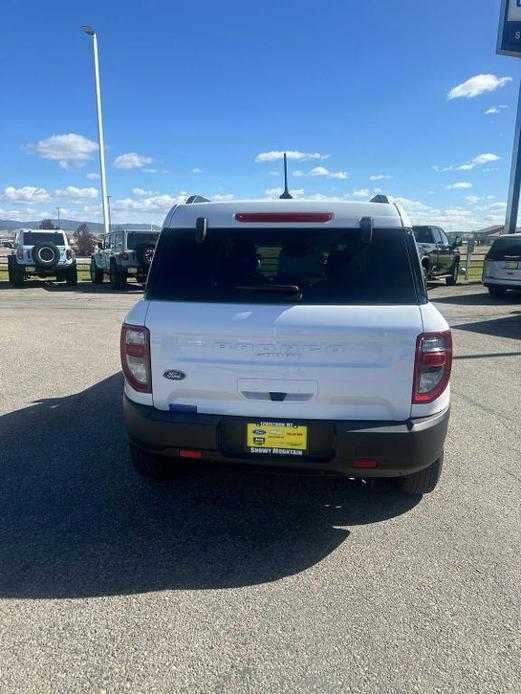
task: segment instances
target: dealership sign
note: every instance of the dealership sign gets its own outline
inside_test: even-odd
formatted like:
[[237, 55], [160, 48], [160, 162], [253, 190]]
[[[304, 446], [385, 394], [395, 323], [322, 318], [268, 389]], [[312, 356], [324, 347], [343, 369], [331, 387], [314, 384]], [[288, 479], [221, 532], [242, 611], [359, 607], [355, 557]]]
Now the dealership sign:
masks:
[[502, 4], [498, 37], [497, 53], [517, 57], [521, 57], [521, 0], [502, 0]]

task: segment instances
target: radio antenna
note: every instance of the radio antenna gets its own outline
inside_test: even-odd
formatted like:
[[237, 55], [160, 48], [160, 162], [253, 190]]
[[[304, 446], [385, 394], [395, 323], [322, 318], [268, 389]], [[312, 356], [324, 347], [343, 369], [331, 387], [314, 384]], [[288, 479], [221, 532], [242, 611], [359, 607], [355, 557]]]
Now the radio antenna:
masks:
[[285, 153], [283, 154], [284, 164], [284, 186], [285, 184], [284, 190], [279, 199], [293, 199], [293, 198], [288, 189], [288, 182], [287, 159], [287, 154]]

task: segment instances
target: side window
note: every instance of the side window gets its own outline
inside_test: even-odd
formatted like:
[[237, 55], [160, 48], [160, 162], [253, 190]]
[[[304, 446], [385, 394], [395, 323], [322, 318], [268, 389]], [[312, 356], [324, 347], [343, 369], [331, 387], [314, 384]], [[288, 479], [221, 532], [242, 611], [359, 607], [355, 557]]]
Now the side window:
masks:
[[434, 237], [434, 242], [438, 244], [438, 243], [442, 243], [442, 241], [441, 234], [439, 229], [435, 227], [432, 228], [432, 229]]
[[438, 230], [440, 234], [441, 239], [441, 243], [442, 243], [445, 245], [450, 245], [449, 242], [448, 238], [443, 230], [444, 229], [439, 228]]
[[110, 249], [112, 246], [112, 234], [110, 234], [105, 237], [105, 247], [106, 249]]
[[117, 251], [122, 251], [123, 249], [123, 234], [124, 233], [120, 232], [116, 234], [115, 235], [115, 246]]

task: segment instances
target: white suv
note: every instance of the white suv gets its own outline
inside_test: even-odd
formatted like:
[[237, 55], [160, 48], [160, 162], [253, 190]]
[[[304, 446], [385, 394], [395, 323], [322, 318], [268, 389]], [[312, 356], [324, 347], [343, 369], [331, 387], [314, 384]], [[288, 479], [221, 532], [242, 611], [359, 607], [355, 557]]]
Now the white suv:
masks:
[[488, 289], [491, 296], [498, 297], [504, 296], [508, 289], [516, 289], [521, 290], [521, 233], [502, 236], [495, 240], [485, 258], [483, 270], [483, 283]]
[[419, 257], [410, 222], [399, 207], [380, 197], [377, 203], [338, 203], [289, 200], [229, 203], [198, 202], [175, 206], [166, 218], [153, 261], [145, 295], [127, 315], [121, 333], [121, 360], [125, 377], [124, 412], [134, 465], [141, 474], [158, 478], [169, 476], [180, 461], [197, 459], [332, 472], [354, 477], [397, 477], [405, 493], [422, 494], [432, 491], [440, 478], [449, 413], [449, 381], [452, 359], [451, 333], [445, 320], [427, 298]]
[[40, 278], [55, 277], [57, 281], [65, 281], [70, 286], [75, 286], [78, 280], [75, 254], [69, 244], [67, 236], [62, 230], [40, 230], [22, 229], [17, 234], [13, 250], [8, 259], [8, 269], [9, 281], [16, 287], [22, 287], [25, 279], [35, 275]]

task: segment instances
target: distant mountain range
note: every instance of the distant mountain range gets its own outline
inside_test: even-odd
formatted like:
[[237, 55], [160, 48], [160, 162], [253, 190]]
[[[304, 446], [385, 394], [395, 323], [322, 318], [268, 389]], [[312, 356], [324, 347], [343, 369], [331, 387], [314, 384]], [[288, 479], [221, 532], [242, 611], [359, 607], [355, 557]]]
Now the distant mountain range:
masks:
[[[93, 233], [102, 233], [104, 229], [103, 224], [99, 223], [86, 221], [87, 222], [73, 220], [61, 219], [60, 224], [61, 229], [68, 232], [74, 232], [80, 224], [85, 223]], [[41, 220], [33, 221], [26, 221], [4, 220], [0, 219], [0, 231], [8, 230], [9, 231], [22, 228], [29, 228], [38, 229]], [[131, 230], [147, 229], [151, 228], [155, 230], [161, 229], [157, 225], [143, 224], [112, 224], [112, 230], [124, 229]], [[58, 219], [52, 219], [53, 225], [58, 226]]]

